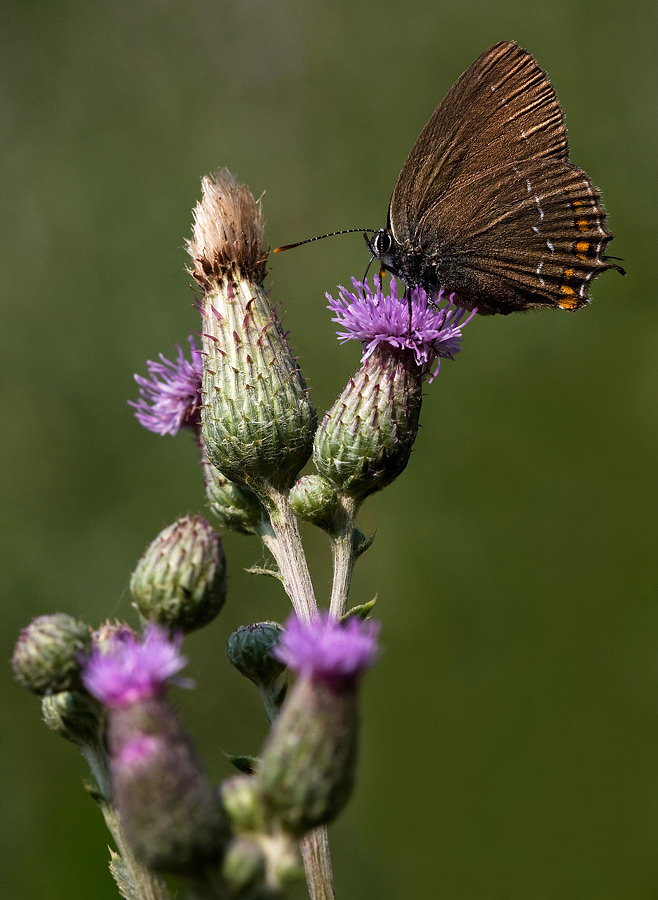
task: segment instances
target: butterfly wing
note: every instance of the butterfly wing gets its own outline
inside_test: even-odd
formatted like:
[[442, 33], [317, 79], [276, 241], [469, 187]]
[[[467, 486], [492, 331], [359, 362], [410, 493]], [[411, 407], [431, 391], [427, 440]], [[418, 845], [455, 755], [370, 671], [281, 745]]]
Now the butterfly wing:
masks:
[[[431, 248], [424, 255], [426, 264], [433, 267], [437, 281], [455, 291], [465, 306], [476, 306], [483, 313], [503, 313], [540, 306], [559, 306], [566, 309], [575, 309], [587, 304], [590, 281], [600, 272], [615, 267], [606, 262], [602, 252], [612, 236], [605, 225], [605, 216], [597, 189], [584, 171], [556, 160], [531, 160], [509, 163], [479, 177], [457, 178], [446, 199], [451, 212], [449, 221], [439, 214], [439, 205], [428, 209], [417, 226], [418, 245]], [[503, 207], [497, 199], [502, 193], [506, 199]]]
[[462, 74], [436, 109], [419, 136], [398, 177], [389, 205], [389, 226], [394, 238], [400, 243], [413, 239], [415, 228], [425, 210], [440, 200], [458, 174], [486, 171], [489, 167], [508, 160], [512, 147], [516, 159], [535, 157], [568, 160], [568, 145], [562, 112], [553, 87], [532, 56], [513, 42], [501, 42], [488, 49]]
[[504, 313], [546, 304], [574, 310], [588, 302], [589, 281], [600, 271], [610, 268], [602, 254], [610, 237], [598, 191], [585, 172], [569, 164], [567, 138], [561, 109], [551, 84], [530, 54], [508, 41], [491, 47], [460, 77], [430, 119], [412, 149], [396, 183], [389, 208], [389, 228], [407, 264], [407, 280], [433, 287], [439, 284], [458, 294], [460, 301], [485, 313]]

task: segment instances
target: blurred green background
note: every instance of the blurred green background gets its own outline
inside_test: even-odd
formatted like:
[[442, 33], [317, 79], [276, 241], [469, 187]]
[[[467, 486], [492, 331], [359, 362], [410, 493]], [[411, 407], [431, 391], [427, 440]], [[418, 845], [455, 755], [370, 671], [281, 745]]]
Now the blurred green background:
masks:
[[[0, 96], [2, 323], [2, 659], [8, 659], [19, 628], [41, 612], [66, 611], [96, 624], [108, 616], [131, 618], [126, 582], [144, 546], [177, 515], [204, 510], [201, 474], [190, 438], [161, 439], [139, 428], [125, 402], [137, 395], [132, 374], [198, 327], [183, 246], [204, 173], [225, 164], [263, 198], [271, 246], [339, 228], [383, 225], [396, 175], [423, 124], [456, 77], [489, 45], [510, 37], [529, 49], [550, 75], [566, 113], [573, 159], [602, 189], [628, 279], [609, 274], [596, 281], [592, 306], [575, 316], [554, 312], [477, 320], [467, 328], [464, 351], [428, 390], [416, 454], [398, 482], [366, 505], [360, 522], [377, 540], [358, 566], [352, 600], [361, 603], [377, 592], [385, 653], [363, 687], [363, 735], [357, 793], [331, 833], [339, 898], [369, 900], [445, 897], [451, 900], [647, 900], [658, 897], [658, 609], [656, 602], [656, 499], [658, 308], [655, 297], [656, 161], [658, 150], [657, 4], [651, 0], [377, 2], [283, 0], [55, 2], [4, 0], [0, 12]], [[41, 726], [38, 702], [12, 682], [7, 665], [2, 675], [2, 892], [15, 900], [108, 900], [117, 896], [106, 867], [108, 838], [98, 813], [80, 786], [85, 767], [75, 750]], [[264, 557], [257, 540], [229, 534], [230, 600], [220, 620], [186, 642], [198, 689], [176, 699], [215, 779], [230, 774], [221, 750], [256, 753], [265, 732], [257, 695], [224, 661], [224, 641], [237, 624], [288, 614], [279, 585], [243, 572]], [[357, 346], [338, 347], [323, 294], [364, 271], [367, 253], [357, 233], [271, 259], [269, 280], [320, 411], [329, 406], [359, 361]], [[319, 595], [326, 596], [330, 574], [324, 537], [309, 531], [307, 544]]]

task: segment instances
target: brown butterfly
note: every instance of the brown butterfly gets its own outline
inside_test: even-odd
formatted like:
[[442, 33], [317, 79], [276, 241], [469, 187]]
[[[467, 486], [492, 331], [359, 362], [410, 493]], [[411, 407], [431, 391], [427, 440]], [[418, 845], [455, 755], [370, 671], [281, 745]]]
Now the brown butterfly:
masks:
[[434, 112], [413, 147], [397, 179], [389, 205], [388, 225], [366, 240], [373, 256], [410, 288], [419, 285], [432, 293], [442, 287], [456, 294], [456, 303], [484, 314], [507, 314], [515, 311], [547, 306], [573, 310], [588, 304], [590, 280], [605, 269], [624, 270], [608, 261], [603, 251], [612, 236], [606, 225], [600, 194], [586, 173], [570, 163], [563, 115], [553, 87], [532, 56], [513, 42], [500, 42], [485, 52], [463, 73]]
[[418, 285], [432, 294], [440, 289], [456, 293], [455, 303], [483, 314], [504, 314], [543, 306], [575, 310], [589, 303], [589, 284], [596, 275], [610, 268], [625, 273], [603, 253], [612, 236], [607, 228], [600, 193], [587, 174], [569, 162], [567, 136], [562, 111], [551, 83], [531, 55], [513, 42], [500, 42], [482, 54], [457, 80], [421, 132], [398, 177], [390, 202], [387, 227], [378, 230], [348, 229], [277, 248], [275, 253], [335, 234], [362, 231], [373, 257], [411, 289]]

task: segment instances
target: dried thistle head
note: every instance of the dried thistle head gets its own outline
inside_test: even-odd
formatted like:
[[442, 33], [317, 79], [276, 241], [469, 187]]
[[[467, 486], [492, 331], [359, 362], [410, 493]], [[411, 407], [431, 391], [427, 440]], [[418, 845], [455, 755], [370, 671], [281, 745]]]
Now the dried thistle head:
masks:
[[268, 252], [264, 245], [264, 227], [260, 201], [256, 201], [246, 185], [238, 183], [228, 169], [222, 167], [202, 179], [202, 198], [194, 210], [193, 238], [186, 243], [192, 260], [191, 273], [204, 292], [210, 291], [213, 282], [220, 284], [233, 273], [239, 273], [247, 280], [261, 284], [266, 274], [266, 263]]

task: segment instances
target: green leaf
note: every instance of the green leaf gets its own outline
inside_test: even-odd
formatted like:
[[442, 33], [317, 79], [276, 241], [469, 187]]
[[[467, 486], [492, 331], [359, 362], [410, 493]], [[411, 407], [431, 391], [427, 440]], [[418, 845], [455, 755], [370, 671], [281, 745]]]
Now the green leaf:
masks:
[[142, 900], [140, 895], [130, 876], [130, 871], [121, 856], [110, 848], [111, 857], [109, 867], [111, 873], [124, 900]]
[[363, 620], [368, 618], [377, 600], [377, 594], [375, 597], [369, 601], [365, 603], [351, 608], [341, 617], [340, 621], [343, 622], [355, 616]]
[[277, 568], [254, 566], [255, 567], [245, 568], [245, 571], [250, 574], [261, 575], [272, 577], [278, 580], [282, 583], [284, 583], [283, 577]]
[[375, 532], [368, 536], [367, 536], [357, 528], [355, 528], [353, 534], [353, 551], [356, 559], [370, 548], [375, 538]]
[[225, 752], [224, 755], [235, 768], [242, 773], [250, 775], [254, 773], [260, 761], [258, 757], [246, 755], [233, 755]]

